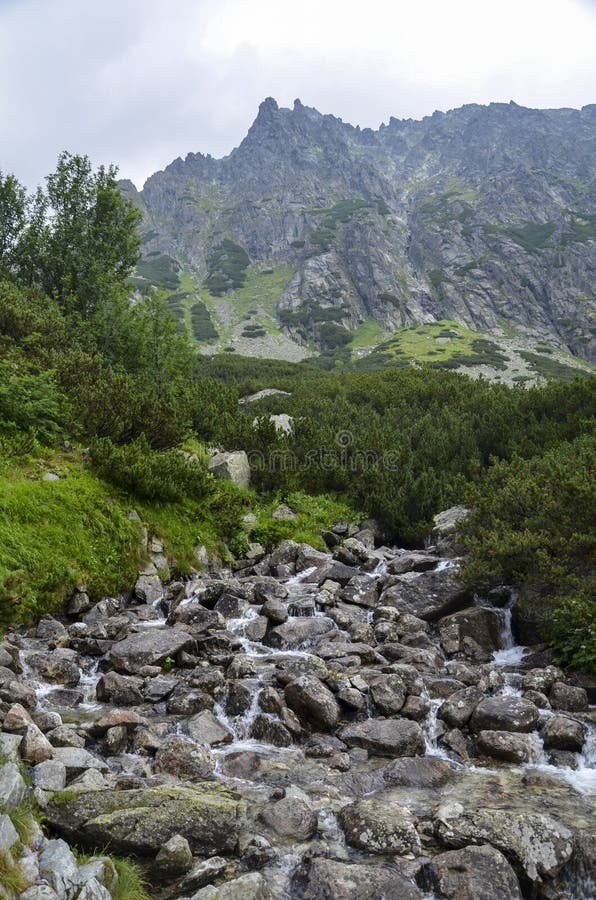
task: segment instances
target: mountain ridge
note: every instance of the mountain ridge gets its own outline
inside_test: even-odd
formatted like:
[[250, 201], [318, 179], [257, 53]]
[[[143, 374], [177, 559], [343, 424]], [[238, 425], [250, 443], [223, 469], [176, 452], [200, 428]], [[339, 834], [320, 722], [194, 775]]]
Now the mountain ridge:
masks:
[[[251, 273], [255, 288], [253, 309], [244, 308], [236, 326], [283, 335], [304, 348], [333, 348], [347, 343], [358, 326], [372, 319], [386, 332], [448, 318], [476, 330], [495, 333], [509, 327], [588, 359], [596, 358], [593, 275], [596, 268], [596, 104], [574, 109], [532, 110], [511, 103], [472, 104], [417, 120], [392, 118], [376, 130], [355, 126], [296, 101], [292, 109], [280, 107], [273, 98], [266, 98], [242, 143], [223, 159], [191, 152], [150, 177], [139, 193], [129, 181], [120, 184], [143, 212], [143, 258], [138, 270], [139, 282], [161, 283], [155, 268], [170, 268], [170, 285], [202, 304], [222, 344], [230, 339], [225, 306], [234, 313], [235, 296]], [[292, 271], [275, 302], [259, 307], [263, 278], [282, 269]]]

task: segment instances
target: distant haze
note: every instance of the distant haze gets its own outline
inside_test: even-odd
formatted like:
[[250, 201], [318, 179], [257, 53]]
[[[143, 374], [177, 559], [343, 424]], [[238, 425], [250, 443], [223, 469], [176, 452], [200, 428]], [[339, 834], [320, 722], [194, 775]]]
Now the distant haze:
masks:
[[270, 95], [285, 107], [298, 96], [304, 103], [358, 125], [376, 127], [391, 116], [417, 118], [471, 102], [510, 101], [533, 107], [581, 106], [596, 101], [596, 0], [445, 0], [303, 0], [300, 4], [283, 0], [5, 0], [0, 0], [0, 170], [11, 171], [31, 188], [52, 170], [61, 149], [88, 154], [94, 163], [113, 162], [140, 187], [147, 176], [187, 151], [226, 155], [242, 140], [263, 98]]

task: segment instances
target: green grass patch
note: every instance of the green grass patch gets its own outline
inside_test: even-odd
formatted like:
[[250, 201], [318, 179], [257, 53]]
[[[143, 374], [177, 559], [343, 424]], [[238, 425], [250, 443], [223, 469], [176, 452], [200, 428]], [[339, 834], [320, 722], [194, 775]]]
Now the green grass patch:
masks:
[[[272, 495], [263, 498], [255, 510], [257, 522], [251, 530], [251, 540], [260, 541], [269, 551], [284, 540], [290, 539], [299, 542], [304, 542], [320, 550], [327, 550], [320, 533], [340, 521], [360, 521], [364, 515], [347, 501], [332, 495], [311, 495], [301, 492], [294, 492], [287, 495]], [[297, 515], [296, 519], [282, 520], [273, 519], [272, 514], [280, 503], [286, 503]]]
[[352, 334], [352, 338], [349, 345], [351, 348], [375, 346], [381, 342], [385, 336], [385, 332], [379, 321], [370, 317], [359, 325]]
[[111, 857], [118, 875], [118, 880], [116, 892], [114, 896], [114, 900], [150, 900], [150, 896], [147, 891], [149, 886], [139, 866], [135, 863], [128, 859]]

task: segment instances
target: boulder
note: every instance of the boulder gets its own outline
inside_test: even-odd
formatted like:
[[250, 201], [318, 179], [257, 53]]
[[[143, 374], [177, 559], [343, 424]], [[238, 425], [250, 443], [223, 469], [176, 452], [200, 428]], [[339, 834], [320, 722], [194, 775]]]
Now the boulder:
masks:
[[385, 865], [369, 865], [353, 864], [315, 856], [310, 863], [307, 886], [304, 894], [305, 900], [356, 900], [360, 898], [368, 900], [422, 900], [422, 894], [414, 885], [395, 868]]
[[49, 759], [36, 766], [35, 773], [35, 786], [42, 790], [53, 791], [60, 791], [64, 789], [66, 784], [66, 768], [62, 762], [53, 759]]
[[233, 738], [231, 731], [217, 719], [217, 717], [209, 710], [203, 710], [188, 720], [188, 731], [191, 738], [199, 744], [207, 744], [213, 746], [224, 743], [230, 743]]
[[342, 808], [339, 813], [338, 820], [348, 844], [353, 847], [371, 853], [391, 853], [399, 855], [409, 854], [420, 855], [421, 845], [414, 818], [408, 809], [381, 794], [369, 799], [361, 799]]
[[183, 780], [208, 780], [213, 774], [215, 767], [215, 760], [209, 750], [196, 744], [193, 740], [178, 735], [168, 735], [155, 755], [154, 771], [161, 772], [173, 775]]
[[51, 759], [54, 754], [54, 749], [48, 739], [34, 723], [30, 723], [25, 729], [20, 747], [21, 756], [29, 763], [36, 764]]
[[269, 631], [264, 641], [267, 645], [279, 649], [296, 649], [308, 641], [332, 631], [333, 625], [329, 619], [310, 616], [303, 617], [297, 616], [289, 619], [284, 623], [273, 628]]
[[10, 762], [0, 766], [0, 802], [5, 809], [10, 810], [19, 806], [23, 801], [27, 794], [27, 787], [21, 775], [17, 763]]
[[187, 839], [181, 835], [177, 834], [171, 837], [160, 849], [155, 859], [155, 868], [159, 873], [160, 876], [170, 877], [184, 874], [192, 867], [193, 861], [192, 853]]
[[484, 697], [484, 692], [477, 687], [471, 686], [455, 692], [450, 695], [443, 703], [440, 707], [437, 714], [439, 719], [443, 720], [452, 728], [461, 728], [468, 723], [476, 707]]
[[365, 749], [373, 755], [394, 757], [401, 756], [412, 756], [423, 754], [425, 750], [424, 736], [420, 727], [416, 722], [402, 718], [386, 719], [372, 718], [364, 721], [347, 725], [340, 730], [339, 737], [350, 747], [359, 747]]
[[220, 877], [225, 873], [228, 864], [224, 858], [218, 856], [214, 856], [209, 859], [203, 860], [195, 864], [187, 873], [181, 881], [179, 885], [179, 891], [194, 891], [201, 888]]
[[383, 605], [393, 607], [401, 613], [409, 613], [430, 622], [436, 621], [451, 613], [460, 610], [468, 604], [468, 591], [456, 577], [455, 572], [450, 569], [437, 569], [420, 573], [410, 572], [392, 579], [392, 585], [385, 590], [383, 597]]
[[431, 541], [436, 547], [439, 553], [447, 556], [463, 552], [464, 548], [460, 540], [458, 540], [457, 533], [458, 526], [465, 520], [469, 513], [467, 508], [459, 506], [454, 506], [435, 515], [433, 519], [433, 529], [431, 533]]
[[424, 880], [427, 887], [437, 896], [450, 900], [522, 900], [522, 894], [514, 871], [503, 854], [488, 844], [477, 846], [469, 846], [459, 850], [449, 851], [435, 856], [424, 869]]
[[193, 895], [192, 900], [275, 900], [275, 896], [271, 890], [264, 876], [253, 872], [233, 879], [218, 886], [209, 885]]
[[470, 730], [476, 733], [485, 730], [491, 730], [528, 733], [536, 729], [539, 719], [539, 710], [534, 704], [527, 700], [513, 696], [499, 696], [482, 699], [476, 707], [470, 719]]
[[192, 650], [194, 641], [187, 632], [174, 628], [166, 628], [162, 630], [151, 630], [130, 635], [112, 646], [109, 655], [110, 662], [118, 672], [133, 674], [138, 673], [143, 666], [152, 665], [160, 665], [169, 657], [173, 659], [180, 650]]
[[152, 605], [161, 599], [163, 595], [164, 588], [159, 576], [156, 572], [149, 574], [140, 574], [135, 582], [134, 591], [134, 598], [141, 602]]
[[588, 706], [588, 699], [586, 690], [581, 687], [575, 687], [560, 681], [553, 683], [549, 694], [549, 698], [552, 708], [572, 712], [577, 712], [586, 710]]
[[142, 705], [143, 701], [143, 697], [141, 693], [141, 688], [143, 683], [141, 679], [133, 676], [121, 675], [115, 672], [107, 672], [100, 677], [96, 686], [96, 696], [99, 701], [103, 702], [110, 701], [119, 706], [133, 706]]
[[547, 719], [543, 727], [542, 732], [545, 747], [549, 749], [564, 750], [580, 752], [583, 747], [585, 739], [584, 728], [582, 724], [576, 720], [566, 716], [552, 716]]
[[368, 675], [366, 679], [368, 683], [371, 697], [377, 709], [381, 715], [386, 715], [391, 716], [399, 712], [403, 707], [406, 697], [406, 687], [401, 677], [397, 674], [379, 674]]
[[303, 675], [286, 685], [284, 694], [287, 705], [296, 713], [302, 724], [325, 730], [331, 730], [337, 725], [339, 717], [339, 707], [331, 691], [315, 676]]
[[222, 478], [242, 487], [248, 487], [250, 480], [250, 466], [247, 455], [244, 451], [234, 451], [230, 452], [220, 452], [215, 454], [210, 460], [208, 466], [209, 471], [217, 477]]
[[477, 746], [479, 751], [486, 756], [518, 764], [529, 761], [538, 756], [538, 749], [535, 736], [526, 734], [512, 733], [508, 731], [484, 730], [477, 735]]
[[56, 893], [59, 897], [70, 898], [74, 897], [81, 880], [75, 857], [66, 842], [60, 839], [46, 841], [39, 856], [39, 870], [42, 877]]
[[544, 878], [554, 878], [573, 853], [573, 835], [571, 831], [550, 816], [496, 809], [465, 809], [459, 803], [449, 803], [440, 807], [435, 818], [435, 833], [441, 842], [450, 847], [460, 848], [470, 844], [489, 844], [504, 854], [513, 866], [517, 874], [532, 883], [540, 882]]
[[277, 835], [299, 841], [306, 841], [315, 834], [317, 827], [317, 816], [305, 802], [297, 798], [287, 797], [274, 803], [268, 804], [262, 810], [261, 817], [267, 826], [273, 830]]
[[219, 784], [206, 783], [196, 786], [164, 786], [138, 790], [99, 790], [83, 792], [74, 792], [69, 796], [50, 801], [45, 811], [48, 824], [71, 841], [94, 847], [110, 844], [116, 854], [154, 856], [169, 839], [177, 834], [187, 839], [192, 852], [207, 856], [219, 853], [232, 854], [236, 852], [239, 836], [245, 820], [245, 806]]
[[439, 620], [438, 625], [441, 643], [445, 652], [449, 654], [463, 653], [467, 656], [465, 638], [472, 638], [482, 649], [491, 653], [501, 648], [502, 644], [501, 633], [501, 617], [497, 611], [484, 607], [472, 607], [452, 614]]
[[14, 703], [8, 710], [4, 718], [2, 726], [3, 731], [14, 734], [23, 734], [27, 728], [33, 721], [28, 711], [19, 703]]

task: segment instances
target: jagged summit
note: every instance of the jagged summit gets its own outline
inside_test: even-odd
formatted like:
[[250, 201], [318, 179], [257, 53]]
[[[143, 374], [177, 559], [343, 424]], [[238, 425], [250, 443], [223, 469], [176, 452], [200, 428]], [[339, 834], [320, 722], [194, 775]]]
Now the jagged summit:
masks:
[[[138, 275], [176, 288], [181, 267], [192, 275], [220, 343], [231, 334], [224, 306], [236, 316], [235, 298], [248, 277], [254, 303], [245, 302], [242, 313], [250, 332], [277, 330], [301, 345], [338, 346], [364, 323], [375, 322], [385, 333], [412, 324], [448, 319], [482, 331], [517, 329], [586, 357], [594, 357], [594, 272], [596, 268], [596, 104], [580, 109], [527, 109], [515, 103], [470, 104], [447, 112], [437, 111], [419, 121], [392, 117], [377, 129], [359, 128], [295, 100], [291, 109], [268, 97], [260, 104], [257, 116], [241, 144], [222, 160], [192, 152], [150, 177], [135, 199], [144, 213], [144, 256]], [[262, 271], [273, 271], [268, 283]]]

